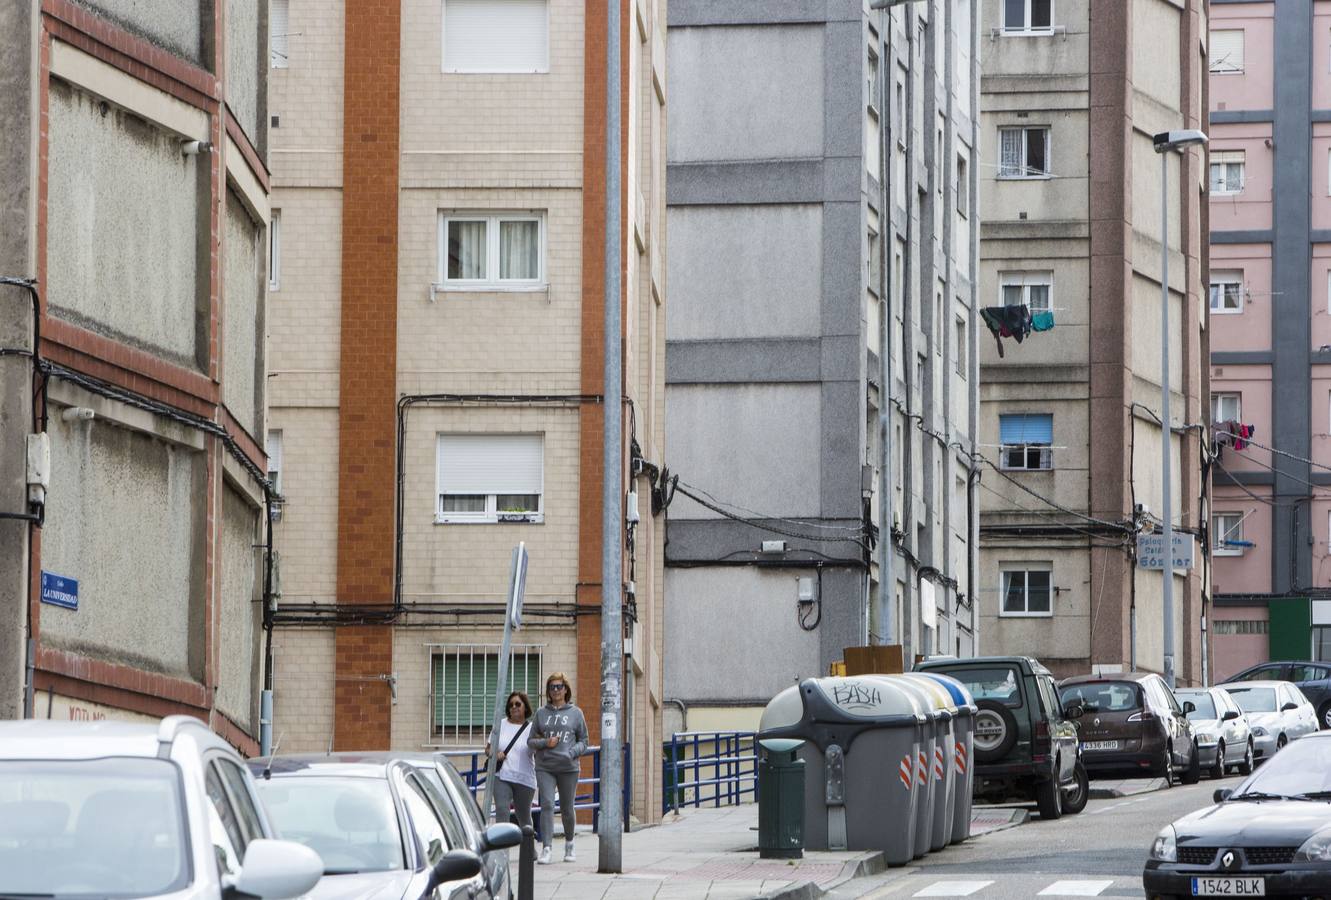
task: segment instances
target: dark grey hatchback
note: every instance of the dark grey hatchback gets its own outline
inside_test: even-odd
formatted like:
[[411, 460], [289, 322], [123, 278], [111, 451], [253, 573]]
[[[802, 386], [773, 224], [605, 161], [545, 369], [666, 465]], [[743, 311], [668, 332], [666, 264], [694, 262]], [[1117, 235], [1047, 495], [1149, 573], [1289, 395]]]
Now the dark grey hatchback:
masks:
[[1298, 686], [1316, 710], [1319, 730], [1331, 729], [1331, 663], [1311, 661], [1286, 661], [1264, 663], [1247, 668], [1225, 680], [1229, 682], [1262, 680], [1287, 681]]

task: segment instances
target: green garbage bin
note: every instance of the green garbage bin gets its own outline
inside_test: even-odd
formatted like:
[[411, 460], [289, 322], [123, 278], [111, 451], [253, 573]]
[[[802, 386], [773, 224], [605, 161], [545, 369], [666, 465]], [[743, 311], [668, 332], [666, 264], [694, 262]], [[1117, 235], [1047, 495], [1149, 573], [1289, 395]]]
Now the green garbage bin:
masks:
[[805, 762], [796, 757], [796, 751], [804, 741], [792, 739], [773, 739], [760, 741], [762, 752], [758, 767], [759, 849], [761, 858], [786, 859], [802, 859], [804, 843], [804, 814]]

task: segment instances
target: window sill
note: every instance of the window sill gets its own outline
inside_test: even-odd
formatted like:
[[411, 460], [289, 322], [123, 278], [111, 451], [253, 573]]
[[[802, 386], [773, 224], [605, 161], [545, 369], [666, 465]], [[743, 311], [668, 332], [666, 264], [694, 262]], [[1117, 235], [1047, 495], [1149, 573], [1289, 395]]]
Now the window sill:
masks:
[[1009, 467], [1000, 465], [999, 469], [1004, 472], [1026, 473], [1035, 472], [1051, 472], [1055, 471], [1054, 467], [1040, 468], [1018, 467]]
[[1241, 309], [1236, 309], [1226, 310], [1211, 308], [1209, 312], [1213, 315], [1241, 315], [1244, 311]]
[[1057, 26], [1049, 26], [1051, 27], [1031, 28], [1014, 28], [1010, 29], [1006, 27], [995, 29], [992, 35], [1006, 37], [1052, 37], [1061, 29]]
[[1212, 550], [1212, 557], [1241, 557], [1244, 555], [1243, 551], [1225, 550]]
[[488, 284], [484, 285], [462, 285], [431, 283], [429, 291], [430, 302], [436, 302], [441, 294], [456, 300], [483, 299], [495, 300], [507, 295], [531, 295], [548, 302], [549, 283], [544, 283], [533, 285], [509, 286]]
[[1009, 612], [999, 611], [999, 618], [1053, 618], [1053, 612]]
[[1027, 175], [998, 175], [996, 180], [1001, 181], [1048, 181], [1053, 179], [1052, 173], [1044, 173], [1043, 174]]
[[469, 517], [463, 517], [443, 515], [436, 515], [434, 525], [471, 525], [524, 524], [543, 524], [544, 518], [542, 513], [532, 513], [528, 514], [501, 514], [497, 516]]

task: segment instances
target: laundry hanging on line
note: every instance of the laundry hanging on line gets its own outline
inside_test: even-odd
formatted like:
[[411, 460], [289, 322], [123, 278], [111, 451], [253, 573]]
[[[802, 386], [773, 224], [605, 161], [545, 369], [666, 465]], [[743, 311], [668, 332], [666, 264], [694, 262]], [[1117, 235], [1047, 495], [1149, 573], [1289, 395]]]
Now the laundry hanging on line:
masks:
[[1256, 430], [1254, 425], [1230, 420], [1215, 424], [1216, 431], [1214, 438], [1214, 442], [1217, 447], [1229, 446], [1238, 452], [1246, 449]]
[[999, 356], [1004, 357], [1003, 338], [1013, 338], [1020, 344], [1032, 331], [1043, 332], [1051, 330], [1055, 325], [1053, 312], [1049, 310], [1041, 310], [1033, 313], [1028, 305], [1019, 305], [986, 307], [981, 309], [981, 317], [995, 338]]

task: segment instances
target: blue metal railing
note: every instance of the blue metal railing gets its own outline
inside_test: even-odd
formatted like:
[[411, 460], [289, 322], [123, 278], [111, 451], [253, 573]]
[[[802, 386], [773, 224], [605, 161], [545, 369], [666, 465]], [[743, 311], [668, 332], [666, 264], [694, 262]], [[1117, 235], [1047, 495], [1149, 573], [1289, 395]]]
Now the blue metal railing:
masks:
[[[599, 829], [599, 817], [601, 806], [601, 748], [595, 745], [588, 748], [587, 753], [591, 758], [592, 776], [579, 778], [574, 807], [577, 810], [592, 810], [593, 831]], [[482, 749], [442, 751], [463, 778], [474, 797], [485, 787], [486, 759]], [[632, 758], [630, 745], [626, 742], [623, 747], [624, 764], [623, 807], [624, 822], [628, 823], [632, 780]], [[539, 804], [533, 801], [533, 821], [537, 822], [539, 818]]]
[[663, 814], [686, 807], [737, 805], [745, 802], [746, 795], [756, 801], [758, 771], [755, 732], [678, 732], [664, 744], [663, 775]]

